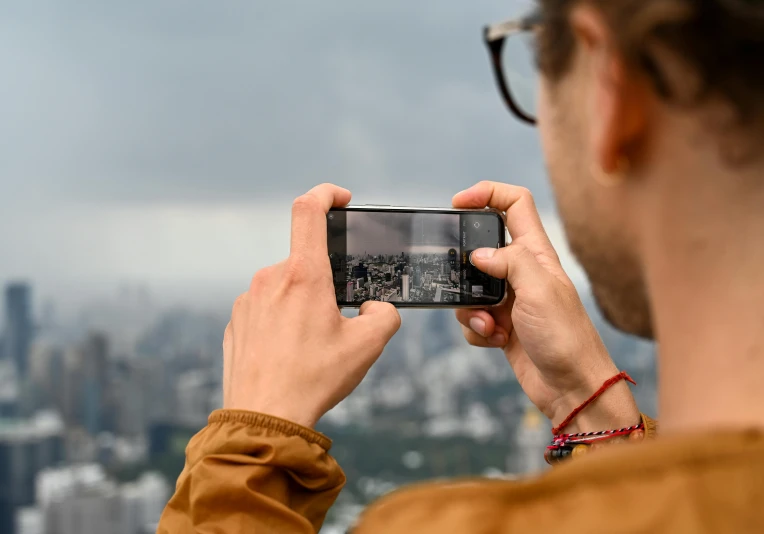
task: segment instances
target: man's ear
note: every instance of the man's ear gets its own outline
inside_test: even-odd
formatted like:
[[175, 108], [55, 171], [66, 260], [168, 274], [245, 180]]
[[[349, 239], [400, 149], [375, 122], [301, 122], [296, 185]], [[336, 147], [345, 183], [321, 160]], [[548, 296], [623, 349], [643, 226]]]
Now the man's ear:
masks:
[[582, 73], [582, 87], [588, 94], [583, 95], [583, 101], [587, 102], [587, 115], [586, 122], [589, 126], [589, 145], [592, 151], [591, 158], [592, 164], [598, 166], [605, 174], [614, 174], [620, 170], [624, 157], [630, 161], [636, 156], [635, 151], [639, 151], [645, 138], [650, 108], [654, 101], [648, 82], [633, 66], [627, 64], [612, 30], [602, 12], [590, 4], [580, 3], [572, 9], [570, 20], [577, 47]]

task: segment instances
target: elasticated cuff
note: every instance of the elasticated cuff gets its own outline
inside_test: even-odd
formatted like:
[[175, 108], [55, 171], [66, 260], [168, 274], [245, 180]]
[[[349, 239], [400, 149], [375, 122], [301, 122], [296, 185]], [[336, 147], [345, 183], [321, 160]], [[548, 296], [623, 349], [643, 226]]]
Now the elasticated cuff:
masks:
[[241, 410], [232, 410], [221, 409], [212, 412], [208, 419], [208, 424], [223, 423], [238, 423], [249, 426], [263, 428], [272, 431], [280, 433], [286, 436], [298, 436], [310, 443], [317, 444], [325, 450], [329, 451], [332, 445], [332, 441], [326, 436], [316, 431], [293, 422], [273, 416], [251, 411]]

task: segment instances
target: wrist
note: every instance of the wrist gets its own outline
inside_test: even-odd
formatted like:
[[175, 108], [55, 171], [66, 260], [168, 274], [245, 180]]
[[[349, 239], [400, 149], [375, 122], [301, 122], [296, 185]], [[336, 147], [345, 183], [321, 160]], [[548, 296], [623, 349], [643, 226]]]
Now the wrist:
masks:
[[318, 417], [313, 417], [310, 413], [292, 408], [279, 403], [263, 402], [255, 402], [237, 403], [233, 402], [229, 405], [225, 405], [223, 409], [230, 410], [239, 410], [258, 413], [287, 421], [309, 429], [314, 429], [318, 421]]
[[[598, 431], [608, 429], [624, 428], [636, 424], [640, 421], [640, 413], [630, 389], [629, 385], [625, 380], [621, 380], [610, 387], [601, 395], [574, 417], [572, 421], [563, 429], [564, 433], [574, 433]], [[555, 428], [570, 414], [590, 397], [605, 381], [618, 373], [614, 366], [612, 372], [600, 373], [579, 390], [573, 391], [561, 398], [551, 417], [552, 424]]]

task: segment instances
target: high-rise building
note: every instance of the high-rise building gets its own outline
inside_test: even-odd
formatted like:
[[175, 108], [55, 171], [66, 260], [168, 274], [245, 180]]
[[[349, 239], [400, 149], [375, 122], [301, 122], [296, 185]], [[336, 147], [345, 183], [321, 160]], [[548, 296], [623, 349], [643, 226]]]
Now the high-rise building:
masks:
[[84, 428], [93, 436], [105, 430], [109, 430], [107, 423], [107, 398], [109, 394], [108, 383], [108, 339], [102, 334], [91, 334], [82, 346], [84, 385], [81, 398]]
[[352, 278], [355, 279], [363, 278], [364, 280], [368, 275], [368, 267], [361, 262], [359, 265], [352, 267]]
[[346, 292], [346, 302], [350, 303], [354, 301], [354, 285], [353, 281], [349, 281], [348, 283], [347, 281]]
[[9, 360], [0, 360], [0, 418], [11, 418], [18, 415], [20, 389], [15, 370], [14, 364]]
[[63, 371], [60, 404], [66, 424], [83, 427], [92, 436], [96, 436], [99, 432], [110, 430], [114, 422], [113, 413], [110, 413], [113, 403], [109, 368], [109, 346], [107, 337], [100, 334], [92, 334], [81, 344], [69, 347], [63, 354]]
[[27, 507], [16, 510], [15, 518], [16, 534], [45, 534], [44, 529], [44, 519], [38, 508], [34, 507]]
[[101, 466], [97, 464], [80, 464], [42, 472], [37, 479], [38, 496], [37, 504], [42, 516], [43, 534], [146, 534], [155, 532], [159, 517], [169, 495], [169, 485], [162, 476], [152, 472], [144, 473], [136, 482], [120, 485], [109, 479]]
[[410, 297], [410, 278], [408, 274], [402, 274], [402, 291], [401, 293], [403, 301], [408, 301]]
[[37, 509], [41, 517], [42, 534], [146, 534], [155, 532], [159, 518], [169, 495], [169, 485], [161, 474], [146, 472], [137, 481], [119, 485], [109, 479], [101, 466], [97, 464], [78, 464], [44, 471], [37, 477]]
[[215, 375], [209, 369], [193, 369], [178, 375], [176, 386], [176, 417], [179, 422], [200, 428], [204, 427], [209, 414], [220, 406], [215, 405], [215, 395], [218, 384]]
[[338, 254], [334, 254], [330, 256], [330, 260], [332, 268], [333, 276], [335, 283], [341, 283], [345, 278], [346, 273], [347, 269], [347, 259], [345, 256]]
[[24, 283], [13, 283], [6, 286], [5, 295], [5, 322], [4, 351], [5, 357], [14, 362], [19, 379], [22, 380], [26, 378], [27, 372], [29, 352], [33, 334], [33, 326], [31, 314], [31, 287]]
[[64, 460], [64, 426], [57, 414], [50, 412], [41, 412], [29, 420], [0, 420], [0, 532], [7, 534], [15, 534], [15, 517], [17, 509], [33, 505], [35, 501], [35, 478], [41, 470], [58, 464]]
[[417, 266], [414, 271], [413, 283], [414, 287], [418, 288], [421, 287], [422, 283], [422, 278], [421, 267]]
[[170, 495], [170, 487], [164, 477], [157, 473], [145, 472], [137, 481], [122, 485], [119, 490], [122, 503], [122, 520], [123, 526], [127, 532], [138, 534], [155, 532], [165, 505]]
[[[153, 375], [152, 370], [152, 365], [158, 362], [148, 362], [136, 359], [119, 359], [114, 366], [109, 388], [113, 402], [114, 412], [113, 431], [120, 436], [138, 436], [144, 433], [150, 419], [158, 415], [150, 392]], [[176, 413], [176, 406], [172, 405], [168, 408]]]

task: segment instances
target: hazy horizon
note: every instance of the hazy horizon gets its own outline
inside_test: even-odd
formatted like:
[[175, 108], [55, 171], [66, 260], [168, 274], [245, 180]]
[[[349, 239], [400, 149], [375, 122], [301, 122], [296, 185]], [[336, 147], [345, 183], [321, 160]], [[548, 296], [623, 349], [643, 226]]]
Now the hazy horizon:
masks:
[[230, 300], [246, 289], [253, 272], [288, 255], [291, 200], [319, 182], [331, 181], [352, 189], [355, 203], [448, 207], [454, 193], [484, 178], [530, 186], [542, 210], [555, 218], [535, 129], [520, 124], [507, 113], [496, 90], [481, 36], [482, 25], [508, 18], [528, 8], [531, 0], [452, 2], [424, 5], [396, 0], [382, 4], [360, 4], [344, 0], [330, 4], [271, 4], [233, 3], [224, 8], [198, 0], [177, 4], [140, 1], [125, 4], [45, 0], [8, 5], [0, 24], [0, 63], [10, 73], [0, 90], [0, 111], [5, 125], [0, 133], [0, 285], [19, 278], [31, 281], [36, 303], [53, 298], [61, 310], [73, 309], [90, 299], [115, 293], [122, 282], [146, 284], [157, 299], [203, 305]]

